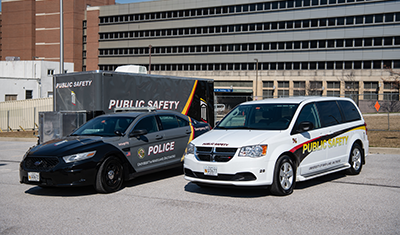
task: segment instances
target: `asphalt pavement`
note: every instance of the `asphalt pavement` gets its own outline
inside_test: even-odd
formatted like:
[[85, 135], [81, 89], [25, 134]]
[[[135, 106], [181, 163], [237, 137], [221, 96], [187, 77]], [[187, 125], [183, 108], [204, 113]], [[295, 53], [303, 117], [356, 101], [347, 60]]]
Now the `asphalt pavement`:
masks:
[[141, 177], [125, 183], [123, 189], [113, 194], [99, 194], [91, 187], [69, 188], [43, 188], [19, 183], [18, 167], [23, 155], [30, 146], [34, 145], [35, 141], [3, 141], [0, 145], [0, 234], [108, 234], [112, 233], [125, 234], [400, 234], [400, 180], [400, 154], [382, 153], [369, 155], [360, 175], [348, 176], [341, 172], [297, 184], [293, 194], [286, 197], [278, 197], [270, 195], [267, 189], [252, 189], [201, 188], [183, 179], [182, 169], [174, 169]]

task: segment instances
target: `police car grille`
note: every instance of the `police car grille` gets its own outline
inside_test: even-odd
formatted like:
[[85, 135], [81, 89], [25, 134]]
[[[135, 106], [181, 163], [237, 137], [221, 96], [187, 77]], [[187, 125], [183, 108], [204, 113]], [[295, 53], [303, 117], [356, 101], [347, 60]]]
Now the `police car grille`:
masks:
[[59, 163], [59, 159], [56, 157], [29, 157], [24, 160], [24, 165], [27, 171], [28, 170], [36, 170], [40, 171], [41, 170], [48, 170], [53, 168]]
[[196, 154], [199, 160], [201, 161], [222, 162], [227, 162], [231, 160], [235, 154], [237, 150], [237, 148], [221, 148], [201, 147], [197, 147], [196, 150]]

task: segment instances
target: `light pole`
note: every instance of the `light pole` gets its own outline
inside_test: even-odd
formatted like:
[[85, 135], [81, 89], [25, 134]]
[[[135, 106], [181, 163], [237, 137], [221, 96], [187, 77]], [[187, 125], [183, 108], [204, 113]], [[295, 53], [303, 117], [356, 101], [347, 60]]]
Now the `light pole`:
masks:
[[60, 0], [60, 74], [63, 74], [64, 72], [64, 47], [63, 42], [64, 44], [63, 27], [63, 0]]
[[259, 99], [258, 98], [257, 93], [258, 95], [258, 60], [257, 58], [253, 59], [256, 61], [256, 80], [255, 84], [256, 82], [255, 91], [255, 100]]

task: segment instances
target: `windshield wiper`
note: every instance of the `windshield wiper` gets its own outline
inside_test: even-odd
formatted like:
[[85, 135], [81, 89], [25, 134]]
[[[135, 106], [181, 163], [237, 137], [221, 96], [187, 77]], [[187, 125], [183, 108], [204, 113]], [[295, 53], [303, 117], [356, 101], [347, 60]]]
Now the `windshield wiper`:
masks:
[[243, 126], [228, 127], [221, 127], [219, 126], [215, 128], [220, 129], [251, 129], [251, 128]]

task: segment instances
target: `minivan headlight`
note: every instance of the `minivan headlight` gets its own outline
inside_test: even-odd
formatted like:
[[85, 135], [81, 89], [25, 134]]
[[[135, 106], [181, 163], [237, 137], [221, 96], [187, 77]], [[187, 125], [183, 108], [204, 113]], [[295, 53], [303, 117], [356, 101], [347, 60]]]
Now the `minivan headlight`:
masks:
[[90, 151], [92, 152], [80, 153], [79, 153], [63, 157], [63, 160], [67, 163], [79, 161], [91, 158], [92, 157], [95, 155], [96, 151]]
[[238, 156], [241, 157], [261, 157], [266, 155], [267, 151], [267, 149], [268, 145], [255, 145], [251, 146], [246, 146], [241, 148]]

